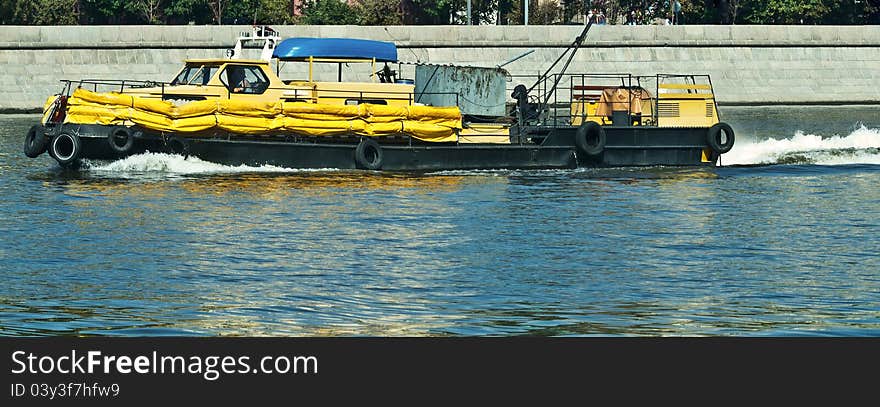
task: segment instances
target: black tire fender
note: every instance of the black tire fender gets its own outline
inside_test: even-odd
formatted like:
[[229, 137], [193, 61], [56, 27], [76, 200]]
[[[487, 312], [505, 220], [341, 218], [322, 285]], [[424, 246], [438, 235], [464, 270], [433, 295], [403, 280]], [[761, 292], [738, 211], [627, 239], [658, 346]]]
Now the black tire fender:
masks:
[[117, 126], [112, 128], [107, 137], [108, 142], [112, 150], [119, 154], [125, 154], [131, 151], [134, 145], [134, 134], [130, 129], [124, 126]]
[[62, 132], [51, 139], [49, 149], [53, 158], [62, 166], [69, 166], [77, 161], [82, 152], [82, 144], [80, 139], [77, 135], [65, 132]]
[[362, 169], [377, 170], [381, 169], [383, 162], [383, 152], [381, 147], [375, 140], [368, 138], [362, 138], [355, 150], [355, 160], [358, 168]]
[[604, 151], [606, 143], [606, 134], [602, 126], [595, 122], [591, 121], [586, 121], [580, 125], [575, 136], [575, 143], [579, 151], [590, 156], [598, 156]]
[[[707, 133], [707, 142], [712, 150], [719, 154], [723, 154], [731, 150], [735, 141], [735, 137], [733, 129], [729, 124], [723, 122], [719, 122], [710, 127]], [[722, 136], [727, 136], [723, 141]]]
[[175, 154], [183, 156], [184, 158], [188, 158], [190, 151], [189, 144], [186, 140], [181, 137], [177, 136], [171, 136], [166, 139], [165, 143], [166, 151], [170, 154]]
[[49, 142], [44, 133], [41, 126], [35, 125], [30, 128], [25, 137], [24, 150], [25, 155], [30, 158], [35, 158], [47, 151]]

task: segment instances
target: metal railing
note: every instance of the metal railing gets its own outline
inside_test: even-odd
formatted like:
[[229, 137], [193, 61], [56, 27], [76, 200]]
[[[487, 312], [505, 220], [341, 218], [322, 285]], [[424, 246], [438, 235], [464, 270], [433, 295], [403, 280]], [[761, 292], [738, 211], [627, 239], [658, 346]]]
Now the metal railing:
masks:
[[[319, 99], [329, 99], [334, 100], [345, 99], [344, 105], [349, 102], [385, 104], [389, 101], [405, 101], [407, 105], [416, 105], [416, 95], [442, 95], [455, 96], [455, 106], [460, 107], [461, 94], [453, 92], [405, 92], [381, 90], [369, 90], [317, 89], [313, 87], [301, 88], [288, 86], [280, 87], [260, 87], [258, 92], [238, 92], [230, 91], [229, 87], [224, 85], [172, 85], [167, 82], [156, 81], [124, 80], [84, 79], [80, 80], [61, 80], [65, 87], [62, 93], [68, 96], [76, 86], [98, 92], [140, 93], [145, 90], [154, 89], [150, 93], [164, 100], [188, 99], [193, 100], [213, 98], [224, 98], [231, 99], [233, 95], [261, 95], [271, 91], [281, 92], [279, 99], [284, 100], [317, 103]], [[221, 90], [215, 94], [203, 93], [185, 93], [173, 91], [175, 86], [196, 86], [200, 88], [216, 89]], [[296, 92], [292, 94], [285, 94], [285, 92]]]
[[[529, 97], [529, 102], [538, 114], [529, 124], [534, 125], [555, 127], [577, 125], [587, 120], [593, 120], [606, 125], [613, 116], [606, 114], [598, 115], [589, 111], [608, 113], [624, 104], [627, 114], [626, 123], [632, 125], [657, 125], [658, 121], [659, 101], [670, 102], [692, 99], [683, 97], [674, 97], [675, 93], [667, 92], [673, 90], [696, 95], [705, 94], [707, 101], [711, 99], [716, 115], [718, 111], [710, 75], [663, 74], [647, 75], [635, 75], [628, 73], [600, 73], [586, 74], [575, 73], [571, 74], [552, 74], [542, 78], [536, 75], [521, 75], [513, 76], [515, 86], [517, 78], [528, 84], [529, 79], [538, 80]], [[625, 103], [608, 99], [601, 94], [607, 91], [625, 91]], [[558, 83], [555, 90], [548, 85]]]

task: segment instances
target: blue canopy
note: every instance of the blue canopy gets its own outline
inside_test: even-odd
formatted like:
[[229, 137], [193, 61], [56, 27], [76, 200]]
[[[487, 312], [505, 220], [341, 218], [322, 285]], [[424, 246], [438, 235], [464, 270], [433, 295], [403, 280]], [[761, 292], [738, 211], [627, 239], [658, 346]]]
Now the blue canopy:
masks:
[[322, 58], [365, 59], [370, 60], [374, 58], [378, 62], [397, 62], [397, 49], [393, 43], [373, 40], [337, 38], [317, 38], [299, 37], [285, 39], [278, 44], [273, 53], [273, 57], [284, 61], [299, 60], [308, 60], [309, 57]]

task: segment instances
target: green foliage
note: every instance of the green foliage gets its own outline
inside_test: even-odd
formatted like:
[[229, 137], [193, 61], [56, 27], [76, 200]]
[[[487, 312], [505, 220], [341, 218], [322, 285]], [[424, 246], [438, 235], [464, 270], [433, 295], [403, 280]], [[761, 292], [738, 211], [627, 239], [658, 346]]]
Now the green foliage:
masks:
[[130, 17], [127, 8], [125, 7], [126, 1], [122, 0], [79, 0], [79, 6], [81, 17], [80, 22], [86, 24], [118, 24], [127, 22]]
[[[495, 24], [495, 12], [497, 5], [497, 0], [471, 0], [471, 24], [475, 25], [484, 24]], [[461, 9], [464, 13], [464, 15], [461, 19], [461, 24], [467, 24], [467, 19], [466, 15], [467, 11], [466, 2], [459, 2], [464, 4]]]
[[[295, 18], [292, 0], [0, 0], [0, 24], [38, 25], [77, 24], [268, 24], [337, 24], [392, 25], [401, 24], [424, 25], [467, 24], [466, 0], [306, 0], [300, 7], [301, 16]], [[880, 0], [679, 0], [682, 5], [682, 23], [689, 24], [880, 24]], [[642, 23], [652, 23], [653, 19], [665, 17], [673, 0], [568, 0], [562, 1], [514, 0], [472, 0], [471, 21], [475, 24], [523, 24], [523, 1], [529, 1], [529, 24], [579, 23], [588, 9], [603, 11], [609, 24], [620, 24], [631, 8], [641, 10]]]
[[533, 25], [552, 24], [560, 22], [563, 16], [563, 8], [554, 2], [539, 2], [532, 0], [529, 11], [529, 24]]
[[[564, 16], [565, 7], [556, 2], [531, 0], [498, 0], [497, 5], [499, 13], [498, 25], [515, 25], [524, 24], [524, 1], [529, 1], [529, 25], [543, 25], [560, 23]], [[592, 0], [594, 4], [605, 0]], [[579, 0], [582, 4], [591, 0]], [[572, 6], [567, 6], [570, 10]]]
[[345, 2], [337, 0], [306, 0], [301, 7], [301, 15], [297, 22], [300, 24], [313, 25], [353, 25], [358, 23], [359, 18], [352, 7]]
[[453, 15], [455, 11], [464, 10], [464, 1], [446, 0], [403, 0], [401, 3], [404, 15], [404, 20], [406, 24], [426, 25], [440, 25], [457, 23]]
[[872, 7], [875, 17], [880, 8], [880, 0], [855, 0], [851, 1], [842, 1], [829, 3], [829, 12], [822, 23], [825, 24], [852, 24], [857, 21], [866, 24], [879, 24], [877, 20], [871, 21]]
[[502, 25], [522, 24], [523, 23], [521, 7], [522, 8], [521, 0], [497, 0], [498, 17], [497, 24]]
[[743, 3], [747, 7], [742, 10], [742, 16], [739, 20], [748, 24], [816, 24], [823, 23], [830, 11], [827, 1], [819, 0], [754, 0]]
[[290, 1], [286, 0], [242, 0], [234, 2], [230, 2], [225, 11], [223, 19], [224, 23], [241, 24], [270, 24], [274, 25], [283, 24], [289, 24], [293, 23], [293, 9]]
[[208, 0], [170, 0], [168, 5], [165, 9], [166, 23], [177, 24], [209, 24], [214, 23], [214, 19]]
[[504, 25], [509, 25], [522, 24], [521, 0], [494, 0], [492, 3], [492, 12], [490, 20], [487, 24]]
[[14, 8], [15, 10], [16, 1], [12, 0], [0, 0], [0, 24], [6, 25], [9, 24], [17, 24], [13, 14]]
[[31, 0], [29, 1], [16, 1], [11, 3], [12, 19], [12, 24], [33, 25], [70, 25], [78, 23], [77, 0]]
[[359, 22], [360, 25], [399, 25], [403, 23], [403, 14], [401, 10], [401, 2], [392, 0], [363, 0], [354, 4], [353, 8], [360, 17]]
[[270, 24], [274, 25], [291, 24], [294, 22], [292, 1], [288, 0], [260, 0], [260, 6], [255, 14], [256, 17], [254, 21], [257, 24]]
[[162, 22], [162, 16], [164, 13], [164, 6], [165, 0], [129, 0], [125, 2], [125, 9], [138, 18], [140, 22], [150, 24], [158, 24]]
[[222, 20], [224, 24], [252, 24], [252, 22], [255, 18], [256, 9], [259, 5], [259, 0], [238, 0], [236, 1], [226, 1], [222, 10]]
[[867, 24], [880, 25], [880, 0], [867, 0], [866, 3], [869, 3], [865, 6], [864, 13], [864, 23]]
[[739, 0], [682, 0], [685, 23], [694, 24], [714, 24], [723, 23], [746, 24], [795, 24], [833, 24], [837, 25], [858, 24], [876, 24], [880, 5], [880, 0], [754, 0], [749, 1]]
[[679, 0], [682, 5], [681, 16], [681, 20], [686, 24], [709, 24], [714, 23], [717, 16], [713, 7], [706, 7], [706, 3], [711, 3], [711, 0]]

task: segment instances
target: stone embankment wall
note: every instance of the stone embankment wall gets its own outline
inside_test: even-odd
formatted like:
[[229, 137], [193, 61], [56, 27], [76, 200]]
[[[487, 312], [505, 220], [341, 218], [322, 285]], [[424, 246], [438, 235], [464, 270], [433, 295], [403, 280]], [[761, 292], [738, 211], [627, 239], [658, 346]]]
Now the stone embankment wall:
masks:
[[[571, 64], [569, 72], [631, 73], [641, 75], [660, 73], [710, 74], [720, 104], [880, 104], [880, 26], [594, 26]], [[0, 26], [0, 112], [33, 110], [42, 106], [47, 96], [61, 90], [60, 79], [121, 79], [170, 80], [185, 58], [221, 57], [240, 32], [249, 30], [249, 26], [46, 26], [42, 27]], [[535, 51], [504, 67], [513, 75], [535, 75], [547, 69], [581, 31], [581, 26], [400, 26], [378, 27], [340, 26], [277, 26], [282, 37], [309, 36], [364, 38], [396, 42], [401, 61], [486, 66], [495, 66], [531, 50]], [[284, 78], [302, 77], [305, 71], [301, 64], [286, 64], [282, 71]], [[335, 81], [335, 66], [323, 66], [318, 76]], [[361, 69], [346, 78], [355, 80], [369, 74]], [[531, 83], [528, 79], [514, 77], [511, 89], [516, 82]]]

